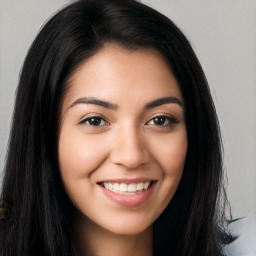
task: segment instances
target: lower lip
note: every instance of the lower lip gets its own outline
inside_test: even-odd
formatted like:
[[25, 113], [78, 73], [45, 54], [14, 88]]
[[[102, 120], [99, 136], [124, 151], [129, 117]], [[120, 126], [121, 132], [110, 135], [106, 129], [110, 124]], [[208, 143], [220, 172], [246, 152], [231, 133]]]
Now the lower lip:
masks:
[[111, 200], [118, 204], [129, 207], [133, 207], [141, 205], [144, 202], [151, 196], [154, 190], [156, 183], [155, 181], [147, 190], [143, 190], [143, 191], [137, 194], [132, 195], [128, 195], [120, 194], [114, 192], [106, 189], [103, 186], [99, 185], [99, 186], [105, 195], [106, 196]]

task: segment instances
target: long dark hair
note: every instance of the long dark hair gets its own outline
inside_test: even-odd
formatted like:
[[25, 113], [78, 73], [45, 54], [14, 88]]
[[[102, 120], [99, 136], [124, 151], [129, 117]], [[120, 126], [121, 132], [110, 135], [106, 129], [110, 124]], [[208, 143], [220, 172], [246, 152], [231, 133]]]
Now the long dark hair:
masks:
[[204, 73], [187, 39], [169, 19], [151, 8], [132, 0], [84, 0], [66, 7], [49, 20], [35, 39], [26, 57], [17, 91], [16, 101], [5, 169], [1, 199], [4, 203], [7, 215], [0, 223], [0, 256], [15, 255], [36, 255], [63, 256], [78, 255], [72, 242], [73, 234], [72, 226], [73, 214], [73, 206], [66, 194], [61, 181], [58, 164], [57, 150], [59, 111], [60, 101], [67, 88], [67, 80], [76, 68], [86, 59], [92, 56], [107, 43], [116, 43], [125, 48], [133, 50], [147, 48], [156, 50], [164, 56], [178, 81], [184, 98], [188, 141], [188, 151], [182, 180], [174, 197], [166, 209], [154, 224], [154, 255], [200, 256], [211, 255], [222, 255], [222, 246], [232, 240], [225, 230], [225, 214], [224, 210], [225, 192], [223, 185], [222, 150], [219, 126], [214, 106]]

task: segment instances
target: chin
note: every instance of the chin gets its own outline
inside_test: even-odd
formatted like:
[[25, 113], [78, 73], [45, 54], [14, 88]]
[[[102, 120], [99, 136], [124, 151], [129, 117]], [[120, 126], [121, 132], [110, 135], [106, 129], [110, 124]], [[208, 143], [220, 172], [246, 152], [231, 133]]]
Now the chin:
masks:
[[152, 227], [152, 223], [146, 223], [141, 220], [142, 221], [136, 221], [129, 220], [125, 221], [116, 221], [112, 224], [114, 225], [108, 225], [104, 228], [111, 232], [118, 235], [136, 235], [140, 234], [144, 232]]

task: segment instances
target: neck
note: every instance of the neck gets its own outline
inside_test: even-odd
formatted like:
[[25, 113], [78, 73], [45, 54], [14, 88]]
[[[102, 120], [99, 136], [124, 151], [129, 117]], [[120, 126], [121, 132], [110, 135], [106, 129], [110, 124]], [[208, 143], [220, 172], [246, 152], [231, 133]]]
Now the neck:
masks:
[[75, 240], [79, 251], [82, 256], [88, 255], [93, 256], [131, 256], [129, 255], [138, 256], [153, 256], [153, 231], [152, 227], [150, 227], [144, 231], [138, 234], [132, 234], [127, 235], [121, 234], [116, 234], [109, 231], [88, 220], [76, 220], [75, 225], [75, 231], [76, 235]]

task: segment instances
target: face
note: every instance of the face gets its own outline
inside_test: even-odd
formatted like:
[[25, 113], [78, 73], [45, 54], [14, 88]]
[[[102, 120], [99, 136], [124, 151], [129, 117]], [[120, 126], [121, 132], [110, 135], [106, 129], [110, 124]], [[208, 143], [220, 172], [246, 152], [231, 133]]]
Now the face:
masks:
[[151, 50], [142, 50], [130, 51], [113, 44], [109, 44], [80, 66], [72, 76], [69, 82], [69, 89], [63, 100], [61, 108], [61, 123], [58, 148], [59, 165], [63, 182], [68, 195], [76, 207], [83, 216], [83, 221], [117, 234], [134, 234], [147, 230], [160, 215], [169, 203], [174, 195], [182, 176], [187, 149], [187, 136], [184, 117], [183, 99], [179, 86], [166, 61], [160, 54]]

